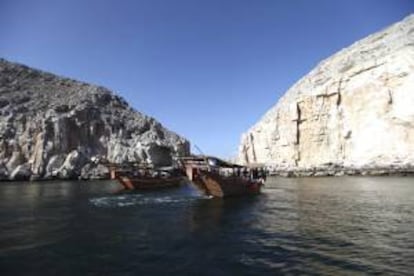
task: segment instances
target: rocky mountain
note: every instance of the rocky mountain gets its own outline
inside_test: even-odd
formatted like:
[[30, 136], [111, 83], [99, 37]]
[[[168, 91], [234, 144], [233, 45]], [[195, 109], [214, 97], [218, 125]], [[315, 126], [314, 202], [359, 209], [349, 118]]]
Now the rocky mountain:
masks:
[[314, 175], [350, 174], [363, 173], [380, 174], [413, 171], [414, 165], [414, 14], [403, 20], [340, 51], [322, 62], [290, 88], [274, 107], [267, 112], [258, 123], [242, 136], [239, 152], [239, 161], [243, 163], [265, 163], [271, 165], [275, 171], [283, 174]]
[[184, 155], [189, 153], [189, 141], [166, 129], [154, 119], [132, 109], [125, 100], [105, 88], [61, 77], [0, 59], [0, 179], [5, 180], [27, 179], [72, 178], [92, 178], [101, 177], [107, 173], [107, 168], [99, 164], [99, 160], [120, 163], [128, 161], [144, 161], [156, 165], [169, 165], [174, 155]]

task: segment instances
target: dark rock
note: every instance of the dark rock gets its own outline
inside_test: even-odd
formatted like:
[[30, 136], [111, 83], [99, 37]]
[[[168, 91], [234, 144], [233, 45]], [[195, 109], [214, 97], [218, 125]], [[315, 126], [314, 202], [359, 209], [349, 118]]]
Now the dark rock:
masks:
[[44, 178], [50, 179], [51, 178], [57, 178], [59, 174], [60, 169], [65, 161], [66, 157], [67, 156], [63, 154], [59, 154], [51, 157], [48, 163], [46, 168], [46, 172]]
[[9, 105], [9, 101], [5, 99], [1, 99], [3, 100], [0, 100], [0, 108], [2, 108], [8, 105]]
[[11, 156], [6, 165], [6, 167], [8, 170], [8, 171], [12, 172], [16, 167], [25, 162], [25, 159], [21, 151], [14, 151]]
[[8, 180], [9, 178], [9, 174], [7, 168], [4, 164], [0, 164], [0, 180]]
[[17, 105], [25, 103], [30, 101], [30, 97], [28, 96], [22, 95], [24, 96], [19, 96], [15, 98], [12, 99], [13, 104]]
[[68, 105], [62, 105], [55, 107], [55, 109], [54, 110], [59, 113], [64, 113], [69, 111], [69, 109]]
[[83, 179], [109, 179], [109, 171], [107, 167], [101, 164], [89, 163], [82, 168], [80, 178]]
[[79, 177], [81, 173], [82, 168], [88, 161], [87, 157], [81, 152], [74, 150], [67, 155], [65, 160], [63, 164], [59, 169], [59, 173], [58, 174], [59, 178], [64, 179], [74, 179]]
[[16, 167], [10, 175], [10, 180], [17, 180], [21, 181], [25, 180], [29, 180], [32, 174], [31, 167], [29, 163], [25, 163]]

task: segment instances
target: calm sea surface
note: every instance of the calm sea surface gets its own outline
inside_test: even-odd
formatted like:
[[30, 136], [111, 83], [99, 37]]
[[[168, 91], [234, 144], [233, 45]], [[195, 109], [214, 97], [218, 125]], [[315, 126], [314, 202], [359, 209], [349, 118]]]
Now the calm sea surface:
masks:
[[0, 275], [164, 275], [168, 273], [176, 275], [250, 275], [300, 274], [331, 275], [365, 274], [414, 275], [414, 178], [370, 178], [344, 177], [340, 178], [307, 178], [293, 179], [273, 178], [269, 180], [262, 194], [254, 198], [210, 199], [202, 196], [189, 187], [147, 193], [112, 193], [118, 188], [115, 182], [63, 182], [27, 183], [0, 183]]

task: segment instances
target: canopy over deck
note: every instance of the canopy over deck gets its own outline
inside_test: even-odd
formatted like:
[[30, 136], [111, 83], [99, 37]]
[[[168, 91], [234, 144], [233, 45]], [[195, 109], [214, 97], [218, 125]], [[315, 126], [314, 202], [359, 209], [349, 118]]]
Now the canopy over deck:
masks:
[[206, 165], [218, 167], [229, 168], [243, 168], [244, 166], [239, 165], [228, 162], [216, 157], [212, 156], [198, 155], [193, 155], [195, 156], [182, 157], [179, 159], [187, 163], [193, 163], [202, 165]]

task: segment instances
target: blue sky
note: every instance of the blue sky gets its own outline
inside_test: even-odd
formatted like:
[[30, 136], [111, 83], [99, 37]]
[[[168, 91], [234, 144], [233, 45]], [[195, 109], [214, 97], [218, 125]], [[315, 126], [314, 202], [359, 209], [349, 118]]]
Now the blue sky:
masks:
[[167, 127], [186, 137], [207, 153], [227, 157], [236, 153], [241, 134], [254, 124], [294, 82], [311, 70], [318, 62], [352, 43], [397, 21], [414, 12], [414, 0], [291, 0], [287, 1], [243, 0], [173, 0], [117, 1], [93, 0], [43, 1], [0, 0], [0, 57], [19, 62], [61, 75], [105, 86], [120, 94], [136, 109], [156, 118]]

